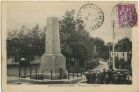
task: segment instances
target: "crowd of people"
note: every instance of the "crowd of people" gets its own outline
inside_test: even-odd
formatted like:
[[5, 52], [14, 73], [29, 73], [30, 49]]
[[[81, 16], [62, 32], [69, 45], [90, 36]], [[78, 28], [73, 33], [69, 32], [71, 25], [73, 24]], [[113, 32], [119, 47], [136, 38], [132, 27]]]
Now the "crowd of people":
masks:
[[132, 82], [132, 77], [130, 72], [128, 72], [122, 71], [124, 72], [120, 71], [108, 70], [103, 69], [103, 71], [97, 70], [93, 71], [89, 71], [84, 75], [86, 75], [87, 83], [96, 84], [131, 84]]

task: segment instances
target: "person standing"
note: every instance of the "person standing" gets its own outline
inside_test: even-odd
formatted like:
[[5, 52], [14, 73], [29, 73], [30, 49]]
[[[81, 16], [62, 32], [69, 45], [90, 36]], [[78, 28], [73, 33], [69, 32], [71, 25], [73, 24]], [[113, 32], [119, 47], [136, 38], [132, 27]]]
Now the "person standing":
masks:
[[108, 84], [111, 83], [112, 83], [113, 77], [112, 70], [108, 70], [107, 72], [108, 78]]
[[132, 78], [130, 74], [128, 73], [126, 77], [126, 84], [131, 84], [132, 82]]
[[121, 77], [121, 72], [119, 70], [117, 73], [118, 78], [117, 83], [120, 84], [121, 84], [122, 79], [121, 81], [121, 79], [122, 75]]
[[106, 70], [104, 68], [101, 76], [102, 82], [102, 84], [104, 84], [106, 83]]
[[90, 75], [88, 71], [86, 74], [85, 72], [86, 80], [87, 78], [87, 83], [91, 82], [90, 81]]
[[94, 84], [95, 84], [96, 80], [96, 74], [93, 70], [90, 77], [91, 79], [91, 83]]
[[113, 79], [113, 83], [116, 84], [118, 84], [118, 76], [117, 72], [115, 73], [114, 74]]
[[101, 74], [99, 69], [97, 72], [96, 79], [96, 83], [99, 84], [101, 83]]

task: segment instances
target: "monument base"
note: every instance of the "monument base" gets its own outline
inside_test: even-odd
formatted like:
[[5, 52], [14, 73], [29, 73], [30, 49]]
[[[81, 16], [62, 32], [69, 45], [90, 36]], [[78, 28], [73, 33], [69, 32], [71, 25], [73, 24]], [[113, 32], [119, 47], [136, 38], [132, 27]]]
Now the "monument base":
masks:
[[66, 68], [66, 58], [61, 54], [44, 54], [41, 59], [42, 59], [40, 65], [40, 70], [45, 79], [61, 79], [59, 78], [63, 79], [67, 78], [67, 73], [68, 75]]
[[32, 79], [39, 79], [37, 80], [48, 79], [54, 80], [63, 79], [67, 79], [67, 77], [66, 73], [63, 74], [57, 71], [57, 72], [46, 71], [42, 73], [39, 72], [36, 76], [35, 74], [30, 77]]
[[86, 78], [84, 75], [83, 77], [73, 78], [75, 79], [71, 78], [69, 79], [55, 80], [47, 79], [39, 80], [27, 78], [21, 78], [18, 80], [22, 83], [23, 82], [24, 83], [25, 82], [33, 84], [73, 84], [78, 83], [87, 79]]

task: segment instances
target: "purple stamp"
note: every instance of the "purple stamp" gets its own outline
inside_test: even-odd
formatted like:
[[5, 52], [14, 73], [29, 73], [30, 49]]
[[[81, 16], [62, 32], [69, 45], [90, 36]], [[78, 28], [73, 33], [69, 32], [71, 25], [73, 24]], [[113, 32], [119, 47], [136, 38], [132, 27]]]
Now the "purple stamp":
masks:
[[135, 7], [135, 5], [133, 4], [121, 4], [117, 6], [118, 10], [118, 14], [119, 22], [120, 27], [132, 27], [136, 25], [137, 23], [137, 13]]

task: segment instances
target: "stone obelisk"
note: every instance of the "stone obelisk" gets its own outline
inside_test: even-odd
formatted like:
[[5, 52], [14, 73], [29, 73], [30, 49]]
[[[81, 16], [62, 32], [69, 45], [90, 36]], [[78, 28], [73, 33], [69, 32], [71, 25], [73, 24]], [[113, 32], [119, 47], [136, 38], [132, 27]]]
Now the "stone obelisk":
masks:
[[62, 70], [65, 75], [61, 75], [64, 76], [66, 76], [67, 72], [66, 74], [66, 58], [62, 55], [60, 45], [60, 39], [59, 26], [59, 22], [58, 18], [54, 17], [48, 17], [47, 20], [47, 28], [46, 32], [45, 47], [45, 52], [42, 57], [41, 60], [40, 69], [44, 72], [44, 76], [45, 74], [48, 79], [50, 77], [50, 73], [54, 73], [52, 75], [54, 79], [57, 79], [59, 76], [59, 70]]

